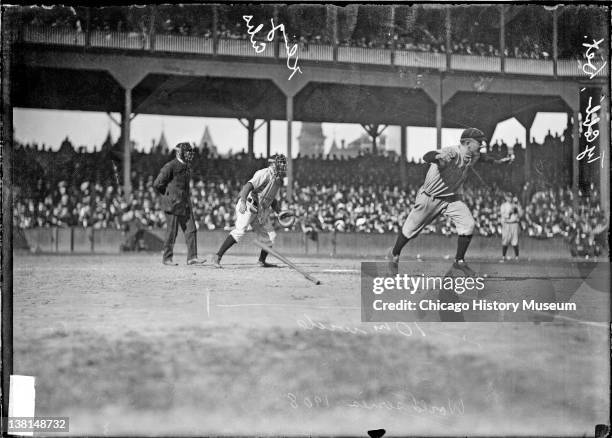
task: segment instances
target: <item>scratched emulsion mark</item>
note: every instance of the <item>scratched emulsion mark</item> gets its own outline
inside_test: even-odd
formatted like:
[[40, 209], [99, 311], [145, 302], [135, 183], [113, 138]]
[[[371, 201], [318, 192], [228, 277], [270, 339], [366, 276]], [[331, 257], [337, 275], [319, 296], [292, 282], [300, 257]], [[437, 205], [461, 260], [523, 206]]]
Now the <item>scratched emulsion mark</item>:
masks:
[[462, 397], [454, 398], [448, 397], [443, 401], [436, 403], [419, 398], [407, 389], [402, 389], [385, 398], [377, 398], [373, 399], [364, 395], [363, 390], [352, 397], [336, 398], [325, 393], [299, 392], [287, 392], [285, 396], [288, 406], [295, 410], [303, 409], [308, 410], [345, 408], [370, 411], [384, 410], [389, 411], [399, 411], [409, 415], [425, 415], [437, 418], [460, 417], [465, 415], [465, 406]]
[[[291, 80], [295, 73], [298, 72], [302, 74], [301, 68], [297, 66], [298, 61], [298, 57], [297, 53], [298, 49], [298, 44], [294, 44], [290, 47], [287, 37], [284, 24], [274, 25], [274, 19], [270, 19], [272, 28], [266, 35], [266, 40], [269, 42], [273, 41], [277, 30], [282, 31], [287, 57], [286, 65], [288, 69], [293, 71], [287, 80]], [[265, 42], [255, 40], [255, 35], [264, 28], [262, 23], [255, 27], [250, 23], [254, 16], [249, 15], [245, 15], [242, 17], [245, 21], [247, 26], [247, 32], [250, 36], [250, 41], [257, 54], [262, 53], [265, 49], [267, 45]], [[293, 64], [291, 64], [294, 57]]]
[[[592, 144], [598, 138], [600, 133], [598, 129], [594, 129], [600, 121], [598, 114], [602, 106], [597, 104], [593, 107], [592, 96], [589, 96], [586, 113], [583, 119], [582, 126], [586, 129], [583, 134], [587, 142], [585, 149], [576, 156], [576, 160], [581, 161], [588, 155], [587, 163], [592, 163], [600, 159], [605, 154], [605, 150], [602, 150], [601, 155], [594, 157], [596, 145]], [[583, 43], [582, 46], [586, 49], [584, 55], [587, 61], [582, 66], [582, 71], [589, 76], [589, 80], [594, 79], [603, 69], [607, 65], [607, 60], [599, 66], [593, 61], [600, 49], [600, 45], [605, 39], [596, 40], [594, 38], [592, 43]], [[606, 96], [602, 96], [599, 102], [603, 102]], [[602, 169], [605, 160], [601, 160]]]
[[[383, 334], [397, 334], [407, 338], [416, 337], [426, 337], [427, 335], [421, 326], [415, 321], [411, 322], [377, 323], [360, 327], [329, 323], [314, 320], [307, 314], [303, 314], [304, 318], [296, 321], [297, 325], [304, 330], [318, 330], [332, 332], [340, 332], [358, 335]], [[429, 326], [428, 330], [437, 334], [453, 338], [462, 342], [468, 343], [475, 346], [479, 349], [482, 349], [482, 345], [476, 341], [468, 339], [465, 335], [458, 335], [437, 330]]]

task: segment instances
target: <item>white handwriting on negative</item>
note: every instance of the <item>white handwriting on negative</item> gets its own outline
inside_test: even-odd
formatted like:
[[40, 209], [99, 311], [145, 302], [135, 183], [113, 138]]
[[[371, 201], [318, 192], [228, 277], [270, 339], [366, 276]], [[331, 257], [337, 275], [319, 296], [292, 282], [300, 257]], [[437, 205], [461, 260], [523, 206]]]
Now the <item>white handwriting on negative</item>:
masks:
[[[288, 69], [292, 71], [291, 75], [289, 77], [290, 81], [296, 72], [302, 73], [301, 68], [297, 66], [298, 60], [297, 49], [298, 51], [298, 44], [293, 44], [290, 48], [284, 26], [283, 24], [275, 25], [273, 19], [271, 19], [271, 23], [272, 29], [267, 33], [266, 38], [269, 42], [273, 41], [277, 30], [281, 30], [283, 37], [287, 56], [287, 60], [286, 64]], [[263, 24], [258, 25], [255, 29], [250, 23], [254, 16], [246, 15], [243, 18], [247, 25], [247, 32], [250, 36], [250, 41], [257, 54], [264, 52], [267, 43], [255, 40], [255, 35], [262, 30]]]
[[585, 55], [587, 62], [583, 64], [582, 69], [584, 73], [589, 75], [590, 79], [593, 79], [596, 75], [600, 73], [607, 63], [608, 62], [604, 62], [598, 69], [593, 63], [593, 59], [596, 53], [599, 49], [599, 45], [605, 40], [601, 39], [597, 41], [593, 38], [593, 43], [584, 43], [581, 45], [587, 49]]
[[[588, 106], [586, 110], [586, 117], [582, 124], [587, 129], [584, 134], [585, 138], [589, 144], [591, 143], [599, 137], [599, 130], [594, 130], [592, 126], [598, 124], [600, 120], [597, 114], [601, 107], [599, 104], [592, 108], [592, 97], [589, 97]], [[585, 150], [578, 154], [576, 158], [580, 162], [588, 153], [588, 164], [600, 159], [600, 156], [593, 158], [595, 145], [587, 144]]]

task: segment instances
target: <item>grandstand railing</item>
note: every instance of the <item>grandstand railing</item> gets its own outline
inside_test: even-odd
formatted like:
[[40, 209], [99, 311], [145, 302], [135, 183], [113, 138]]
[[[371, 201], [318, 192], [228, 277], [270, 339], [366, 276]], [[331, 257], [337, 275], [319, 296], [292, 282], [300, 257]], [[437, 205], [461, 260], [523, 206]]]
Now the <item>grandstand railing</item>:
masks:
[[505, 58], [505, 72], [509, 73], [524, 74], [529, 74], [544, 75], [548, 76], [553, 75], [553, 62], [551, 61], [527, 59], [515, 58]]
[[[320, 61], [334, 61], [334, 53], [332, 45], [326, 45], [308, 44], [300, 43], [298, 49], [297, 53], [300, 59]], [[287, 58], [287, 51], [284, 43], [279, 46], [279, 58]], [[290, 45], [290, 51], [292, 46]]]
[[[501, 57], [492, 57], [469, 55], [451, 55], [451, 69], [458, 70], [492, 72], [501, 72]], [[552, 72], [552, 63], [551, 65], [551, 74]]]
[[133, 32], [128, 33], [124, 32], [114, 32], [92, 31], [90, 35], [90, 45], [94, 47], [119, 48], [123, 49], [144, 50], [149, 50], [150, 46], [149, 36], [145, 34]]
[[214, 54], [213, 41], [210, 39], [206, 39], [198, 37], [169, 35], [163, 34], [155, 34], [155, 50], [159, 51], [172, 52], [206, 54]]
[[265, 42], [265, 49], [258, 54], [249, 40], [227, 39], [219, 39], [217, 53], [221, 55], [248, 57], [256, 56], [261, 57], [274, 57], [274, 44], [269, 42]]
[[385, 49], [370, 48], [350, 47], [342, 47], [338, 47], [338, 62], [343, 62], [367, 64], [372, 64], [391, 65], [391, 50]]
[[446, 62], [446, 56], [445, 54], [416, 51], [402, 51], [395, 51], [395, 65], [402, 66], [428, 68], [437, 69], [443, 71], [447, 69]]
[[[21, 30], [21, 38], [23, 42], [65, 46], [97, 47], [167, 52], [248, 57], [286, 58], [286, 49], [284, 43], [278, 44], [278, 52], [275, 47], [276, 42], [266, 42], [266, 47], [261, 53], [257, 53], [248, 39], [219, 39], [216, 52], [212, 38], [163, 34], [155, 34], [152, 39], [147, 33], [128, 32], [94, 31], [88, 33], [71, 28], [26, 26]], [[320, 61], [428, 68], [444, 71], [448, 69], [494, 73], [502, 71], [501, 57], [494, 57], [452, 54], [447, 66], [447, 54], [400, 50], [394, 51], [387, 49], [338, 46], [336, 50], [330, 45], [300, 43], [297, 54], [299, 59]], [[548, 76], [554, 76], [554, 64], [552, 60], [541, 60], [514, 58], [505, 58], [505, 73]], [[586, 77], [580, 60], [557, 60], [557, 76], [568, 77]], [[600, 73], [601, 77], [607, 75], [610, 68], [607, 63]]]

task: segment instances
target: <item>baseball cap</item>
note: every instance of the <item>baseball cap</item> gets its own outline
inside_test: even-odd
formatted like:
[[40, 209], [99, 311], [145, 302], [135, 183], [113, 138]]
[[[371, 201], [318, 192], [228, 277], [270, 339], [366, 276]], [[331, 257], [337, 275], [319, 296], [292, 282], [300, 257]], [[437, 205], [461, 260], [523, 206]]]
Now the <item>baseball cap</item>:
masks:
[[463, 131], [463, 132], [461, 136], [461, 140], [468, 139], [473, 139], [480, 142], [486, 140], [484, 133], [478, 129], [474, 128], [468, 128]]

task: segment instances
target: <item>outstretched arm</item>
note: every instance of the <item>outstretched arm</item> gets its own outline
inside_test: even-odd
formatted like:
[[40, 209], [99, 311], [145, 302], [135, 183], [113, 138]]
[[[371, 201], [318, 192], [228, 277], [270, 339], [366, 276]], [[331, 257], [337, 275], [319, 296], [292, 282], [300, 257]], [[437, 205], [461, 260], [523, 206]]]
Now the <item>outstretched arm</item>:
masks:
[[513, 156], [508, 156], [504, 158], [498, 159], [497, 159], [492, 156], [488, 154], [480, 154], [480, 156], [479, 160], [483, 162], [487, 162], [495, 164], [502, 164], [507, 162], [511, 162], [514, 160]]

